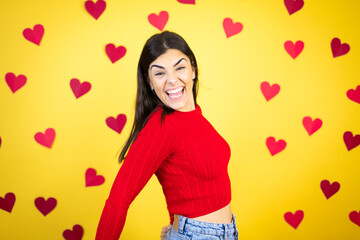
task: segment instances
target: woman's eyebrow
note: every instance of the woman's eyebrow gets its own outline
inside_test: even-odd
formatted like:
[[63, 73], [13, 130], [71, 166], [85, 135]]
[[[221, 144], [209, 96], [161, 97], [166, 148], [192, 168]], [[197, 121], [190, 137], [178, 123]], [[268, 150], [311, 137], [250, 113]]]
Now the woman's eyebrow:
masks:
[[[182, 58], [176, 62], [173, 67], [175, 67], [183, 60], [187, 61], [186, 60], [185, 58]], [[164, 69], [164, 67], [157, 65], [153, 64], [155, 65], [152, 65], [150, 69], [153, 67], [156, 67]]]

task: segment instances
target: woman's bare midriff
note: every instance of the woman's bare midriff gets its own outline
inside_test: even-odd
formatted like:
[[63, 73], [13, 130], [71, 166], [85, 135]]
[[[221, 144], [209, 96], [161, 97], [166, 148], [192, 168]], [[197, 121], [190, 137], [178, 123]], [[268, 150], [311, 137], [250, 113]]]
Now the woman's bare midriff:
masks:
[[[191, 218], [191, 219], [199, 221], [214, 223], [221, 223], [223, 224], [232, 222], [232, 218], [231, 203], [229, 203], [229, 204], [222, 208], [218, 210], [205, 215], [194, 218]], [[174, 229], [177, 231], [179, 219], [179, 215], [178, 214], [174, 214]]]

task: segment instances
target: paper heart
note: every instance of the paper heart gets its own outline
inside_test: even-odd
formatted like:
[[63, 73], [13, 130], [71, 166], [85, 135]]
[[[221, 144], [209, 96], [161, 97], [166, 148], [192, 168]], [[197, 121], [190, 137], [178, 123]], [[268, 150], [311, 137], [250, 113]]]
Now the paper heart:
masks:
[[266, 100], [267, 101], [268, 101], [278, 94], [280, 90], [280, 86], [277, 84], [273, 84], [271, 87], [269, 83], [265, 81], [261, 83], [261, 90]]
[[295, 59], [302, 51], [304, 47], [304, 42], [302, 41], [297, 41], [295, 44], [291, 41], [286, 41], [284, 44], [285, 49], [292, 58]]
[[176, 0], [180, 3], [189, 4], [195, 4], [195, 0]]
[[158, 14], [160, 15], [156, 15], [155, 13], [152, 13], [148, 15], [148, 19], [149, 23], [161, 31], [163, 30], [169, 18], [169, 15], [167, 11], [162, 11]]
[[72, 231], [68, 229], [63, 232], [63, 237], [67, 240], [81, 240], [83, 236], [83, 229], [81, 225], [74, 225]]
[[360, 227], [360, 210], [359, 213], [355, 211], [351, 211], [353, 212], [350, 212], [349, 217], [351, 221]]
[[332, 53], [334, 58], [337, 57], [344, 55], [348, 53], [350, 49], [350, 46], [346, 43], [341, 44], [341, 42], [339, 38], [334, 38], [333, 40], [332, 38], [331, 45]]
[[0, 148], [1, 146], [2, 140], [0, 136]]
[[340, 185], [338, 182], [333, 182], [331, 185], [330, 182], [327, 180], [322, 180], [320, 186], [326, 198], [328, 199], [332, 196], [339, 191]]
[[38, 24], [34, 26], [33, 30], [29, 28], [25, 28], [27, 29], [23, 30], [23, 34], [24, 38], [33, 43], [40, 45], [40, 43], [44, 34], [44, 27], [40, 24]]
[[357, 89], [349, 89], [347, 92], [347, 97], [351, 100], [355, 102], [360, 104], [360, 85], [359, 85], [355, 88]]
[[115, 131], [120, 134], [125, 124], [127, 119], [125, 114], [119, 114], [116, 119], [113, 117], [109, 117], [106, 119], [106, 123], [108, 127], [109, 127]]
[[242, 23], [238, 22], [235, 22], [235, 24], [231, 18], [225, 18], [223, 21], [223, 27], [227, 38], [228, 38], [237, 34], [241, 32], [243, 28], [243, 27]]
[[126, 48], [123, 46], [115, 47], [115, 45], [111, 43], [109, 44], [107, 44], [105, 50], [107, 54], [107, 55], [113, 64], [114, 63], [123, 57], [126, 53]]
[[85, 94], [91, 89], [91, 85], [90, 83], [85, 81], [86, 82], [80, 83], [80, 81], [78, 79], [74, 78], [70, 80], [70, 86], [76, 98], [78, 98]]
[[102, 0], [99, 0], [95, 3], [90, 0], [89, 0], [85, 2], [85, 7], [88, 13], [92, 16], [97, 20], [101, 15], [104, 11], [106, 7], [106, 2]]
[[294, 213], [296, 214], [294, 214], [291, 212], [286, 212], [284, 215], [285, 221], [294, 228], [297, 229], [297, 228], [302, 221], [304, 216], [304, 212], [301, 210], [299, 210]]
[[360, 145], [360, 135], [357, 135], [353, 136], [352, 132], [348, 131], [343, 134], [343, 139], [346, 146], [348, 150], [349, 151], [354, 148]]
[[321, 128], [322, 124], [322, 120], [318, 118], [314, 119], [314, 122], [310, 116], [306, 116], [305, 118], [304, 116], [302, 123], [303, 121], [303, 126], [304, 126], [309, 135], [310, 136], [319, 129]]
[[9, 212], [10, 214], [12, 210], [15, 203], [16, 198], [14, 193], [10, 192], [6, 194], [4, 198], [0, 197], [0, 209], [4, 209], [2, 210]]
[[286, 142], [285, 141], [281, 139], [277, 141], [276, 142], [274, 137], [268, 137], [266, 140], [266, 144], [268, 149], [269, 149], [271, 155], [273, 156], [278, 153], [284, 150], [286, 146]]
[[17, 78], [14, 73], [13, 73], [10, 72], [5, 75], [5, 79], [7, 84], [13, 93], [14, 93], [25, 85], [27, 80], [26, 76], [22, 75], [18, 75]]
[[284, 0], [284, 3], [286, 7], [289, 14], [290, 15], [298, 11], [303, 7], [304, 3], [304, 1], [302, 0]]
[[34, 137], [36, 141], [37, 142], [42, 145], [46, 147], [51, 148], [52, 145], [55, 137], [55, 130], [53, 128], [49, 128], [45, 130], [45, 134], [44, 134], [41, 132], [36, 133]]
[[85, 185], [86, 187], [93, 186], [98, 186], [103, 184], [105, 180], [105, 179], [102, 175], [98, 175], [96, 174], [96, 170], [92, 168], [88, 168], [86, 171], [85, 176]]
[[42, 197], [39, 197], [35, 199], [35, 205], [38, 210], [45, 216], [49, 213], [55, 208], [57, 204], [57, 200], [56, 199], [51, 197], [46, 200]]

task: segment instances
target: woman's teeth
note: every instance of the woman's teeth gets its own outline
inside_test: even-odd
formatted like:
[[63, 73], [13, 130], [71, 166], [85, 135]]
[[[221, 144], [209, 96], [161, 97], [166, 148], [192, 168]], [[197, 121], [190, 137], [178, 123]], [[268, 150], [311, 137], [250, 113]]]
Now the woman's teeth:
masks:
[[168, 95], [170, 99], [174, 100], [182, 96], [183, 95], [183, 91], [184, 87], [180, 87], [178, 88], [170, 91], [166, 91], [166, 92]]

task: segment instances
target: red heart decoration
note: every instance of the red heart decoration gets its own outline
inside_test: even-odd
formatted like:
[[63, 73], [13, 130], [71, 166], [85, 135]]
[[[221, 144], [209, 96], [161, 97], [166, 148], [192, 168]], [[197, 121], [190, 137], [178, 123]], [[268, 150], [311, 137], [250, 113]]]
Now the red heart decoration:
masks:
[[81, 225], [74, 225], [72, 231], [68, 229], [63, 232], [63, 237], [67, 240], [81, 240], [83, 236], [83, 229]]
[[14, 73], [13, 73], [10, 72], [5, 75], [5, 79], [7, 84], [13, 93], [14, 93], [25, 85], [27, 80], [26, 76], [22, 75], [18, 75], [17, 78]]
[[34, 137], [36, 141], [37, 142], [42, 145], [46, 147], [51, 148], [53, 142], [55, 137], [55, 130], [53, 128], [49, 128], [45, 130], [45, 134], [44, 134], [41, 132], [36, 133]]
[[280, 139], [280, 140], [276, 142], [274, 137], [268, 137], [266, 140], [266, 144], [272, 156], [273, 156], [278, 153], [285, 149], [286, 145], [286, 142], [284, 140]]
[[80, 83], [81, 82], [77, 79], [75, 78], [70, 80], [70, 86], [76, 98], [78, 98], [85, 94], [91, 89], [91, 85], [90, 83], [85, 81], [86, 82]]
[[6, 194], [4, 198], [0, 197], [0, 209], [4, 209], [2, 210], [9, 212], [10, 214], [12, 210], [15, 203], [16, 198], [14, 193], [10, 192]]
[[284, 44], [285, 49], [292, 58], [295, 59], [302, 51], [304, 47], [304, 42], [302, 41], [297, 41], [294, 45], [292, 41], [286, 41]]
[[167, 11], [162, 11], [158, 14], [160, 15], [156, 15], [155, 13], [152, 13], [148, 15], [148, 19], [149, 23], [161, 31], [163, 30], [169, 18], [169, 15]]
[[360, 210], [359, 213], [355, 211], [352, 211], [349, 215], [350, 220], [354, 223], [358, 225], [360, 228]]
[[227, 38], [228, 38], [241, 32], [243, 28], [243, 27], [242, 23], [238, 22], [233, 23], [233, 20], [230, 18], [225, 18], [223, 21], [223, 27]]
[[45, 216], [49, 213], [55, 208], [57, 204], [57, 200], [55, 198], [51, 198], [51, 197], [46, 200], [42, 197], [39, 197], [35, 199], [35, 205], [40, 212]]
[[322, 120], [318, 118], [314, 119], [314, 121], [311, 120], [313, 119], [309, 116], [305, 116], [307, 117], [304, 117], [302, 123], [303, 121], [303, 126], [304, 126], [309, 135], [310, 136], [319, 129], [321, 128], [322, 124]]
[[23, 36], [29, 41], [34, 43], [38, 45], [40, 45], [40, 43], [44, 34], [44, 27], [40, 24], [38, 24], [34, 26], [33, 30], [29, 28], [27, 28], [24, 30], [23, 31]]
[[333, 182], [331, 185], [330, 182], [328, 180], [324, 180], [322, 181], [320, 186], [326, 198], [328, 199], [332, 196], [339, 191], [340, 185], [338, 182]]
[[356, 89], [357, 90], [351, 89], [350, 88], [347, 92], [347, 97], [351, 100], [355, 102], [360, 104], [360, 85], [358, 85]]
[[348, 131], [343, 134], [343, 139], [348, 150], [349, 151], [354, 148], [360, 145], [360, 135], [357, 135], [353, 136], [352, 132]]
[[334, 58], [340, 56], [344, 55], [348, 53], [350, 49], [350, 46], [346, 43], [341, 44], [341, 42], [339, 38], [334, 38], [333, 40], [332, 38], [331, 45], [332, 53]]
[[116, 119], [113, 117], [109, 117], [106, 119], [106, 123], [108, 127], [109, 127], [115, 131], [120, 134], [126, 122], [126, 115], [124, 114], [119, 114]]
[[101, 15], [104, 11], [106, 7], [106, 2], [102, 0], [99, 0], [95, 3], [90, 0], [89, 0], [85, 2], [85, 7], [88, 13], [92, 16], [97, 20]]
[[301, 210], [296, 211], [294, 215], [292, 212], [288, 212], [284, 214], [285, 221], [294, 228], [297, 229], [297, 228], [302, 221], [304, 216], [304, 212]]
[[265, 81], [261, 83], [261, 90], [266, 100], [268, 101], [279, 93], [280, 89], [280, 86], [277, 84], [273, 84], [271, 87], [269, 83]]
[[195, 0], [176, 0], [180, 3], [189, 4], [195, 4]]
[[110, 43], [106, 45], [106, 49], [105, 50], [108, 56], [112, 63], [114, 63], [123, 57], [126, 53], [126, 48], [124, 46], [120, 46], [116, 48], [115, 45]]
[[0, 148], [1, 146], [2, 140], [0, 136]]
[[304, 3], [304, 1], [302, 0], [284, 0], [284, 3], [286, 7], [289, 14], [290, 15], [298, 11], [303, 7]]
[[101, 175], [96, 175], [96, 170], [92, 168], [88, 168], [86, 171], [85, 176], [86, 187], [93, 186], [98, 186], [103, 184], [105, 180], [105, 178]]

